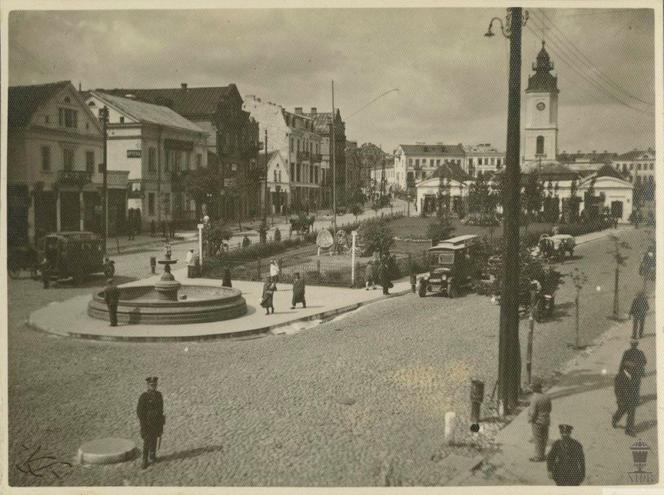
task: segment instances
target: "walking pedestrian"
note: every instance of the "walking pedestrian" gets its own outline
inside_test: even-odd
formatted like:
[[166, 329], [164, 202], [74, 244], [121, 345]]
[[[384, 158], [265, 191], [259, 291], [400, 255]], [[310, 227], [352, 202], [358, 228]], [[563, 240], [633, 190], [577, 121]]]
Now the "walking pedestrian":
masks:
[[392, 259], [390, 255], [384, 255], [380, 262], [379, 269], [379, 277], [383, 292], [384, 295], [389, 295], [389, 289], [393, 287], [393, 283], [391, 281], [391, 275]]
[[156, 223], [154, 219], [152, 221], [151, 219], [150, 225], [151, 237], [155, 237], [156, 233]]
[[49, 288], [51, 272], [51, 267], [48, 258], [44, 256], [40, 265], [41, 278], [43, 285], [44, 290]]
[[638, 348], [639, 343], [639, 339], [630, 339], [630, 345], [631, 347], [623, 353], [619, 368], [619, 372], [626, 368], [638, 381], [640, 390], [640, 382], [645, 373], [645, 367], [647, 363], [647, 360], [644, 353]]
[[231, 273], [230, 268], [226, 267], [225, 266], [223, 273], [222, 283], [222, 287], [232, 287], [231, 277]]
[[163, 413], [163, 398], [161, 392], [157, 391], [158, 377], [153, 376], [146, 378], [148, 391], [142, 393], [139, 399], [136, 412], [140, 423], [141, 436], [143, 440], [143, 461], [142, 468], [146, 469], [149, 462], [155, 463], [157, 459], [156, 454], [158, 439], [163, 435], [163, 427], [165, 423], [165, 417]]
[[261, 300], [260, 305], [266, 309], [266, 315], [270, 315], [270, 310], [272, 310], [272, 314], [274, 314], [273, 295], [276, 289], [276, 283], [272, 282], [271, 278], [266, 278], [263, 288], [262, 296]]
[[373, 260], [369, 260], [365, 269], [366, 291], [370, 288], [374, 290], [376, 289], [375, 280], [375, 273]]
[[585, 478], [585, 458], [582, 445], [576, 440], [571, 438], [571, 433], [573, 429], [572, 425], [562, 424], [559, 427], [561, 438], [553, 443], [552, 447], [547, 457], [547, 469], [549, 477], [553, 479], [557, 486], [579, 486]]
[[185, 259], [186, 264], [188, 265], [192, 265], [194, 263], [192, 263], [194, 256], [194, 251], [195, 250], [191, 249], [187, 252]]
[[113, 278], [107, 278], [107, 284], [104, 290], [104, 299], [106, 303], [109, 312], [110, 326], [114, 327], [117, 326], [117, 309], [120, 295], [119, 290], [114, 283]]
[[293, 287], [292, 302], [291, 309], [295, 309], [296, 303], [302, 303], [304, 309], [306, 307], [305, 292], [305, 281], [300, 277], [300, 273], [296, 272], [294, 275]]
[[633, 321], [632, 339], [642, 338], [644, 329], [646, 315], [649, 310], [649, 306], [647, 297], [644, 290], [638, 292], [633, 300], [629, 313]]
[[542, 382], [540, 378], [535, 378], [532, 385], [533, 397], [532, 395], [528, 416], [528, 421], [531, 425], [532, 433], [535, 444], [535, 455], [529, 459], [532, 462], [542, 462], [546, 460], [545, 451], [548, 439], [550, 420], [550, 415], [552, 408], [551, 399], [542, 390]]
[[244, 235], [242, 242], [242, 248], [247, 248], [251, 243], [247, 235]]
[[278, 277], [280, 272], [280, 268], [276, 260], [272, 259], [269, 267], [271, 280], [276, 284], [278, 280]]
[[614, 388], [617, 404], [617, 409], [612, 418], [612, 425], [615, 429], [618, 423], [625, 414], [627, 415], [625, 434], [632, 436], [635, 435], [634, 429], [636, 408], [638, 406], [640, 398], [640, 379], [636, 378], [634, 371], [624, 367], [616, 376], [614, 382]]

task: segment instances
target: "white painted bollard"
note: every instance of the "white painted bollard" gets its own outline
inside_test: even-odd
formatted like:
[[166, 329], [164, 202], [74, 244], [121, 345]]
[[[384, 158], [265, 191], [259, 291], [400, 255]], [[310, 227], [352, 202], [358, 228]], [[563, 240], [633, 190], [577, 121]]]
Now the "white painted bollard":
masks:
[[197, 224], [198, 232], [199, 257], [199, 262], [202, 268], [203, 260], [203, 237], [202, 232], [204, 225], [205, 224], [199, 223], [201, 224]]
[[351, 286], [354, 287], [355, 285], [355, 263], [356, 249], [356, 245], [357, 231], [352, 231], [352, 239], [351, 262]]
[[451, 411], [445, 412], [445, 423], [444, 427], [445, 443], [449, 445], [454, 443], [455, 436], [456, 422], [456, 413]]

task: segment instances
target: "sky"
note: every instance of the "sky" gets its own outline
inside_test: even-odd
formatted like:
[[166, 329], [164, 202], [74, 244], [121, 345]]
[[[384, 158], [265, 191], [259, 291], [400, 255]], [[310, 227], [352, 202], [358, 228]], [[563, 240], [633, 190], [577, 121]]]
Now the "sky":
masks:
[[[483, 37], [492, 16], [505, 17], [505, 9], [417, 8], [411, 9], [259, 9], [95, 11], [14, 11], [9, 17], [9, 81], [11, 86], [69, 80], [85, 89], [125, 87], [145, 88], [178, 87], [185, 81], [190, 87], [237, 85], [241, 95], [255, 95], [293, 110], [296, 106], [330, 111], [332, 79], [335, 87], [335, 103], [346, 121], [347, 139], [378, 144], [390, 152], [398, 145], [418, 142], [454, 144], [490, 143], [504, 151], [506, 138], [509, 43], [494, 23], [495, 37]], [[655, 146], [654, 19], [652, 10], [562, 9], [530, 9], [522, 41], [522, 90], [544, 39], [555, 68], [559, 89], [559, 151], [624, 151]]]

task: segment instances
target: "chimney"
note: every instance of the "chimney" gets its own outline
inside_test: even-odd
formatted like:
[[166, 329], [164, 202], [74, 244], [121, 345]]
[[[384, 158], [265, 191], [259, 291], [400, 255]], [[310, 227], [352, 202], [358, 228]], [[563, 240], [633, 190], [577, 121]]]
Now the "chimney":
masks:
[[295, 107], [295, 112], [296, 114], [300, 114], [304, 113], [302, 111], [302, 107]]
[[187, 90], [187, 83], [181, 83], [181, 89], [183, 90]]
[[311, 111], [310, 113], [314, 115], [318, 114], [317, 113], [317, 108], [315, 107], [311, 107]]

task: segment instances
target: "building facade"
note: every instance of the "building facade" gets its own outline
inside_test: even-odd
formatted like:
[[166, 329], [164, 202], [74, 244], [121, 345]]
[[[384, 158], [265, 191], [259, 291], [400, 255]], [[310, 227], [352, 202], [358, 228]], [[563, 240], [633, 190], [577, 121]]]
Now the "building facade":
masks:
[[480, 173], [484, 174], [489, 173], [493, 173], [500, 170], [504, 167], [505, 153], [499, 151], [488, 143], [484, 144], [470, 145], [464, 146], [465, 158], [465, 164], [464, 171], [474, 178]]
[[[69, 80], [50, 84], [10, 87], [8, 102], [7, 199], [8, 229], [8, 243], [34, 242], [51, 231], [90, 231], [101, 233], [102, 214], [103, 131], [99, 122]], [[126, 209], [127, 171], [108, 171], [108, 231], [114, 235]]]
[[185, 190], [183, 176], [184, 171], [207, 167], [207, 132], [167, 107], [147, 103], [133, 99], [92, 91], [86, 101], [89, 108], [98, 113], [102, 107], [108, 108], [107, 142], [108, 170], [128, 171], [128, 208], [139, 210], [144, 228], [152, 222], [193, 220], [197, 219], [196, 204]]
[[532, 68], [536, 72], [529, 77], [527, 88], [525, 92], [525, 126], [523, 132], [523, 149], [522, 162], [545, 160], [556, 160], [558, 153], [558, 99], [559, 91], [557, 85], [557, 77], [550, 73], [554, 67], [542, 41], [542, 47]]
[[465, 152], [462, 144], [454, 145], [448, 145], [438, 144], [432, 145], [419, 143], [413, 145], [403, 144], [398, 146], [394, 153], [394, 165], [395, 171], [394, 182], [401, 190], [405, 190], [407, 185], [407, 178], [410, 174], [416, 182], [431, 177], [438, 167], [445, 164], [453, 164], [465, 169]]
[[260, 178], [264, 177], [265, 171], [258, 168], [259, 136], [258, 123], [242, 107], [243, 103], [242, 98], [235, 84], [213, 87], [190, 87], [183, 82], [179, 88], [153, 89], [127, 89], [99, 90], [105, 93], [134, 99], [170, 108], [183, 117], [192, 122], [207, 133], [208, 167], [221, 172], [223, 187], [220, 203], [208, 205], [209, 213], [215, 218], [232, 218], [254, 216], [260, 212], [261, 191], [259, 186]]

